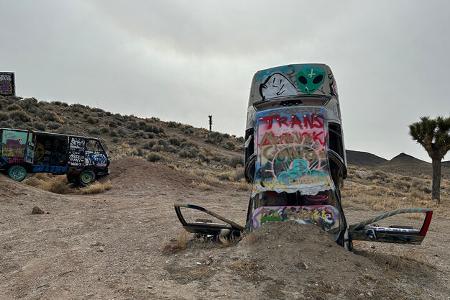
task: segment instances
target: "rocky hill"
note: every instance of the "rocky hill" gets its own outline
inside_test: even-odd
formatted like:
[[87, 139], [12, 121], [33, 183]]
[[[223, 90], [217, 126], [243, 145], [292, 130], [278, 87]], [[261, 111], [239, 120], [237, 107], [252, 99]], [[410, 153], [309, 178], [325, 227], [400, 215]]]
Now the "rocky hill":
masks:
[[115, 159], [126, 156], [136, 156], [143, 157], [151, 161], [165, 161], [175, 164], [196, 164], [216, 168], [233, 168], [243, 163], [242, 150], [243, 138], [217, 132], [209, 132], [208, 130], [174, 122], [165, 122], [155, 117], [141, 118], [131, 115], [112, 114], [99, 108], [94, 108], [79, 104], [69, 104], [57, 101], [51, 102], [39, 101], [34, 98], [6, 97], [0, 97], [0, 127], [31, 129], [61, 133], [77, 134], [98, 137], [105, 141], [111, 157]]

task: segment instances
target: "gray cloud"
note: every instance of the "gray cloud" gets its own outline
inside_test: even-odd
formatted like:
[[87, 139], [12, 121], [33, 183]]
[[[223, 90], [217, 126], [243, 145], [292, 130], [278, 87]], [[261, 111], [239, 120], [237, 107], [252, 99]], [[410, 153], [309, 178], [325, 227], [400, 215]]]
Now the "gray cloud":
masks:
[[331, 66], [337, 79], [344, 121], [346, 144], [348, 148], [369, 151], [389, 158], [403, 151], [425, 159], [427, 154], [408, 137], [407, 125], [425, 115], [450, 114], [450, 107], [446, 81], [450, 67], [449, 4], [445, 1], [342, 1], [338, 2], [324, 1], [188, 1], [0, 1], [1, 38], [0, 63], [1, 69], [16, 71], [18, 94], [51, 100], [55, 99], [101, 107], [112, 111], [177, 121], [205, 127], [208, 115], [213, 113], [216, 130], [243, 135], [246, 105], [252, 76], [259, 69], [288, 63], [323, 62]]

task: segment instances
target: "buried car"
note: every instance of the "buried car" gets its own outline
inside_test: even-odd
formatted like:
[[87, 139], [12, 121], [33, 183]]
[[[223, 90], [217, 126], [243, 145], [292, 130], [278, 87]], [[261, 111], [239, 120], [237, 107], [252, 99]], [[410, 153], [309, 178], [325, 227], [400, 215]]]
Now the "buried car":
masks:
[[61, 134], [38, 131], [6, 128], [0, 128], [0, 170], [6, 171], [9, 177], [17, 181], [21, 181], [26, 178], [28, 173], [49, 173], [59, 175], [66, 174], [69, 182], [76, 184], [87, 185], [93, 182], [98, 178], [109, 174], [108, 166], [110, 162], [104, 146], [99, 139], [74, 135]]
[[[258, 71], [253, 78], [248, 106], [245, 139], [245, 177], [252, 187], [247, 213], [246, 224], [242, 226], [202, 207], [190, 204], [175, 204], [175, 210], [180, 221], [186, 230], [193, 233], [221, 237], [239, 236], [244, 230], [252, 231], [269, 222], [293, 221], [300, 224], [315, 224], [331, 235], [338, 244], [352, 250], [352, 240], [361, 240], [399, 243], [420, 244], [426, 235], [432, 216], [432, 210], [420, 208], [401, 209], [385, 213], [355, 225], [348, 225], [342, 207], [340, 190], [347, 175], [347, 166], [339, 101], [336, 83], [330, 67], [323, 64], [294, 64]], [[419, 228], [408, 226], [381, 226], [376, 224], [383, 219], [405, 213], [424, 214], [423, 225]], [[215, 218], [216, 222], [204, 218], [187, 221], [186, 214], [187, 210], [201, 212]]]

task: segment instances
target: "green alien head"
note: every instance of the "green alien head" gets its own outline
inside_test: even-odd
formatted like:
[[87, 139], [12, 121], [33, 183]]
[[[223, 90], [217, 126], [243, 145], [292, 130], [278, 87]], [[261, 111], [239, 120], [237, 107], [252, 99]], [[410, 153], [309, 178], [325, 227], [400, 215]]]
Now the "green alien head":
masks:
[[323, 68], [316, 66], [304, 66], [297, 74], [296, 78], [298, 86], [301, 92], [308, 94], [311, 94], [321, 87], [324, 82], [325, 75], [325, 71]]

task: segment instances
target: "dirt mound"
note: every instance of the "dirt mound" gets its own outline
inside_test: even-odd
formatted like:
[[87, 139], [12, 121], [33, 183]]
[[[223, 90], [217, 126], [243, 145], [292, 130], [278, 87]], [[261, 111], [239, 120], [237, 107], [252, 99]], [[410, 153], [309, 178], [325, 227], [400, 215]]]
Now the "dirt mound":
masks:
[[[277, 283], [278, 290], [288, 298], [299, 296], [310, 297], [315, 299], [322, 298], [349, 298], [366, 297], [388, 298], [391, 293], [397, 291], [396, 287], [384, 276], [384, 270], [365, 257], [349, 252], [331, 240], [330, 235], [322, 231], [319, 227], [312, 225], [305, 225], [301, 226], [292, 222], [270, 224], [248, 235], [238, 246], [238, 252], [241, 258], [231, 266], [237, 266], [244, 262], [253, 263], [261, 267], [256, 272], [259, 277]], [[252, 273], [245, 269], [237, 271], [240, 276], [247, 277]]]
[[[330, 236], [315, 225], [299, 225], [293, 222], [265, 224], [259, 229], [247, 235], [237, 245], [222, 249], [215, 249], [209, 244], [205, 246], [195, 242], [177, 257], [167, 261], [166, 271], [170, 274], [170, 278], [182, 284], [197, 282], [201, 285], [209, 286], [219, 282], [222, 291], [227, 291], [227, 297], [238, 298], [245, 292], [249, 298], [278, 299], [403, 299], [414, 298], [414, 291], [406, 287], [404, 282], [412, 283], [416, 281], [433, 278], [433, 268], [404, 258], [395, 257], [395, 268], [392, 264], [392, 259], [361, 251], [357, 254], [348, 251], [331, 240]], [[207, 296], [214, 297], [218, 295], [213, 293]], [[252, 286], [251, 292], [247, 289]]]
[[109, 179], [112, 181], [114, 188], [118, 187], [123, 189], [140, 187], [141, 188], [149, 187], [158, 185], [166, 188], [183, 187], [190, 184], [194, 178], [191, 174], [187, 174], [181, 170], [175, 170], [163, 164], [149, 162], [141, 158], [126, 157], [121, 159], [115, 160], [111, 163], [111, 167]]

